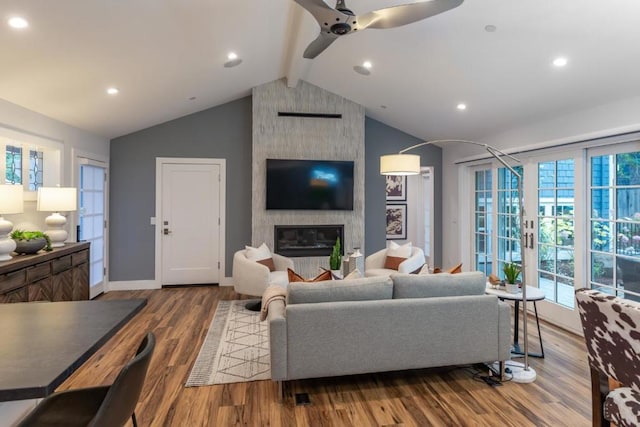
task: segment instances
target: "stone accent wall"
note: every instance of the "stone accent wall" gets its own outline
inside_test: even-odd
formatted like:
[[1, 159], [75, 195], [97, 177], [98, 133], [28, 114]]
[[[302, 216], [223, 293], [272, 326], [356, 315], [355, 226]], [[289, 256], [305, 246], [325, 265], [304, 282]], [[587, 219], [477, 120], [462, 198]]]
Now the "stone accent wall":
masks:
[[[354, 247], [364, 248], [364, 169], [364, 133], [365, 111], [360, 105], [303, 81], [299, 82], [296, 88], [289, 88], [283, 80], [278, 80], [253, 88], [252, 209], [252, 245], [259, 245], [264, 242], [273, 249], [274, 225], [308, 225], [345, 224], [343, 248], [346, 254], [353, 251]], [[354, 211], [294, 211], [266, 210], [266, 158], [321, 160], [341, 160], [354, 161]], [[328, 268], [328, 257], [293, 257], [297, 273], [312, 278], [318, 273], [319, 266]], [[343, 114], [341, 119], [321, 118], [279, 117], [277, 112]]]

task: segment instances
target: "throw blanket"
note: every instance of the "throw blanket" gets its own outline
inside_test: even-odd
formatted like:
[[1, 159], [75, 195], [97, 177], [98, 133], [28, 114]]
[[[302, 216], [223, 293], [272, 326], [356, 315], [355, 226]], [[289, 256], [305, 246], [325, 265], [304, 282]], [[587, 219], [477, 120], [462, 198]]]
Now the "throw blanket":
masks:
[[262, 321], [266, 320], [268, 313], [268, 309], [269, 305], [272, 301], [279, 300], [285, 301], [286, 297], [286, 289], [280, 286], [274, 285], [269, 285], [266, 289], [262, 296], [262, 306], [260, 316], [260, 320]]

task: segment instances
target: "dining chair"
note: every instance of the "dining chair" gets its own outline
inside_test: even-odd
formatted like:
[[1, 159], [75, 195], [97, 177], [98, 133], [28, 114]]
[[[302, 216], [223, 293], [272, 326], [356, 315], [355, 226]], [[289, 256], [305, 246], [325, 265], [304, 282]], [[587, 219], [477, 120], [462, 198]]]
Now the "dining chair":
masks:
[[640, 340], [638, 330], [640, 323], [640, 303], [631, 301], [590, 289], [578, 289], [576, 293], [576, 299], [584, 334], [590, 370], [592, 394], [592, 421], [594, 427], [607, 426], [613, 423], [621, 427], [640, 426]]
[[135, 355], [122, 369], [111, 385], [76, 389], [54, 393], [45, 398], [18, 426], [23, 427], [50, 426], [66, 426], [111, 427], [124, 426], [131, 417], [134, 427], [137, 427], [135, 410], [144, 382], [148, 368], [155, 346], [155, 337], [153, 333], [148, 333], [144, 338]]

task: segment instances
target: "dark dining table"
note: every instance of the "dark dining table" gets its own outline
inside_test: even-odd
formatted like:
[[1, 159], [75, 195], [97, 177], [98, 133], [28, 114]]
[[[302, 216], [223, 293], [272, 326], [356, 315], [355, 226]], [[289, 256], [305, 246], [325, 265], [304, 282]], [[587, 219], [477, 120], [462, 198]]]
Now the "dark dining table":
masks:
[[120, 300], [53, 302], [0, 304], [0, 401], [9, 401], [39, 398], [49, 395], [146, 305], [146, 299], [127, 299]]

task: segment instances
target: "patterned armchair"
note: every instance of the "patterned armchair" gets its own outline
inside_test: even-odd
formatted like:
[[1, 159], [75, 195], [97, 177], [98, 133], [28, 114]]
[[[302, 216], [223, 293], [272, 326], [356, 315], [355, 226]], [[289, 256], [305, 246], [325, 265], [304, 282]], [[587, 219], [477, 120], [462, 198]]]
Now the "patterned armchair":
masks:
[[[575, 292], [586, 343], [591, 374], [593, 421], [594, 426], [608, 425], [610, 421], [620, 426], [640, 426], [640, 303], [619, 298], [590, 289], [581, 289]], [[607, 376], [611, 382], [619, 383], [620, 387], [610, 391], [606, 381]]]

